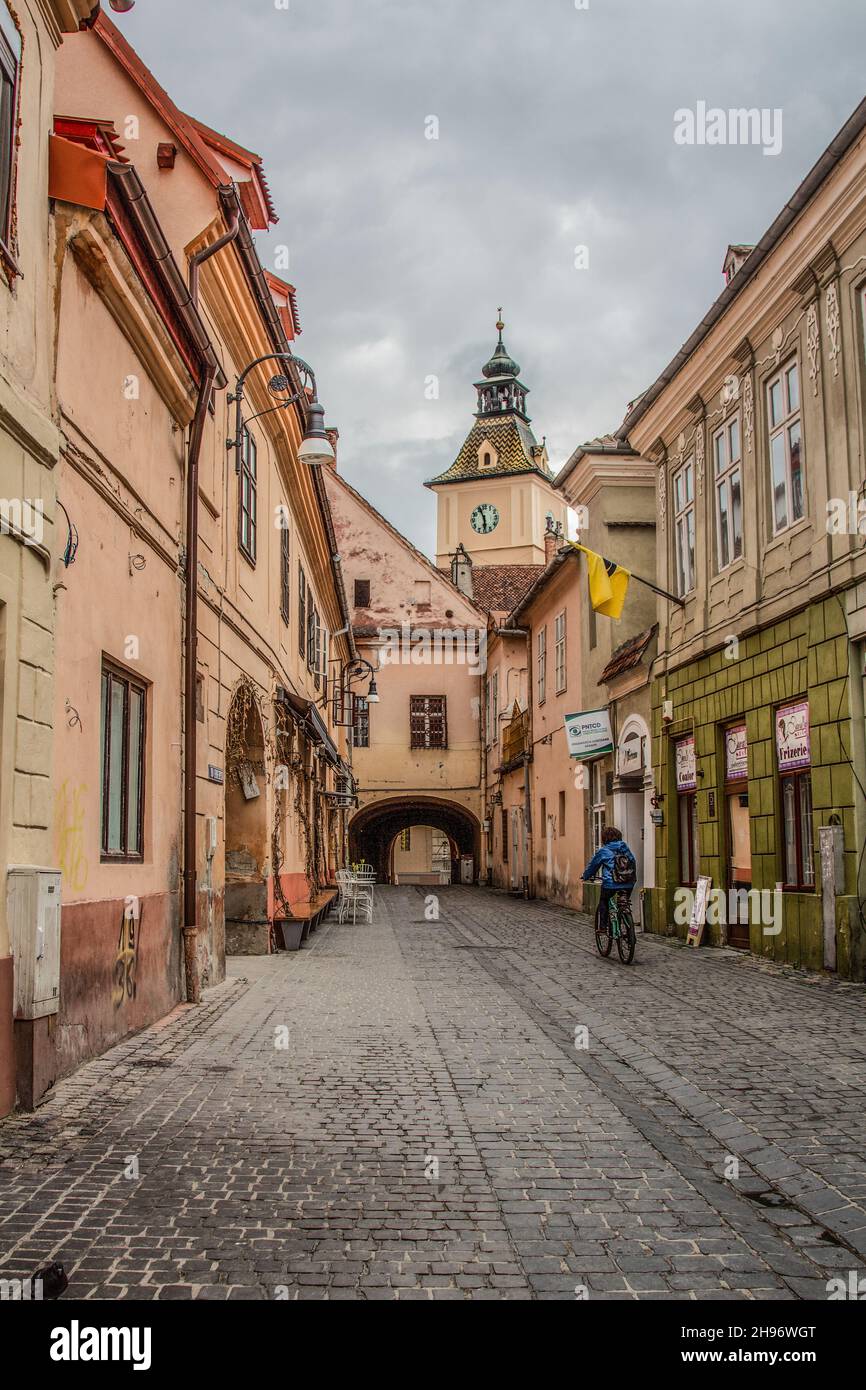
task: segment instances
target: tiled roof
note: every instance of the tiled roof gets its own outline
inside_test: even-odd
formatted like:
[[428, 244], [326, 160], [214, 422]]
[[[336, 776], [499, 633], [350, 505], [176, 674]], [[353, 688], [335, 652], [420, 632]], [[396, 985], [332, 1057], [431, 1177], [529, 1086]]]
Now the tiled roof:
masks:
[[[446, 471], [430, 480], [428, 484], [456, 482], [472, 478], [485, 478], [522, 472], [536, 472], [549, 479], [551, 475], [532, 454], [532, 450], [540, 448], [529, 426], [512, 413], [501, 419], [486, 418], [477, 421], [470, 431], [456, 459]], [[485, 470], [479, 466], [478, 450], [485, 440], [489, 440], [498, 455], [495, 465]]]
[[472, 569], [473, 597], [476, 604], [488, 611], [511, 611], [520, 601], [545, 567], [539, 564], [519, 564], [481, 565], [475, 564]]
[[657, 624], [633, 636], [615, 650], [599, 677], [598, 684], [607, 683], [615, 677], [633, 668], [639, 664], [657, 629]]

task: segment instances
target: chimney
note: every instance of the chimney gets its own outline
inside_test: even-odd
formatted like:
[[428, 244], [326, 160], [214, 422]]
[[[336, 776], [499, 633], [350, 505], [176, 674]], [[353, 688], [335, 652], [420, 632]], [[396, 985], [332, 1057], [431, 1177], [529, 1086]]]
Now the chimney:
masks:
[[553, 559], [557, 552], [561, 538], [561, 523], [552, 524], [549, 518], [544, 536], [545, 564], [549, 564]]
[[337, 469], [337, 456], [339, 433], [339, 429], [335, 427], [326, 427], [325, 433], [334, 451], [334, 458], [333, 462], [329, 462], [329, 466], [333, 468], [336, 473]]
[[472, 562], [470, 557], [463, 547], [462, 543], [458, 543], [456, 551], [451, 556], [451, 579], [453, 584], [468, 597], [472, 599], [473, 593]]

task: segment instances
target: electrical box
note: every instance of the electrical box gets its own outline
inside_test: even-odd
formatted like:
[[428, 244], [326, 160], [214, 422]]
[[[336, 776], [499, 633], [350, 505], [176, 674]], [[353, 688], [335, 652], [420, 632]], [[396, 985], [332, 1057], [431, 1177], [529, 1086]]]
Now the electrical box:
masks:
[[14, 1018], [33, 1019], [56, 1013], [59, 1007], [61, 901], [61, 874], [59, 870], [32, 866], [11, 866], [7, 872], [7, 916], [14, 963]]
[[460, 860], [460, 879], [462, 884], [467, 885], [472, 885], [474, 878], [474, 857], [469, 854], [463, 854]]
[[217, 847], [217, 816], [205, 816], [205, 846], [207, 859], [210, 860], [215, 856]]

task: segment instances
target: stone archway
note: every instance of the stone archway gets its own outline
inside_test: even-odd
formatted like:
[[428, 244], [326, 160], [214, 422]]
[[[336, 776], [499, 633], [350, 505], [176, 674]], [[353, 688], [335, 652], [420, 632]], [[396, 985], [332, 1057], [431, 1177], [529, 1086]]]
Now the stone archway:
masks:
[[265, 729], [255, 689], [249, 681], [240, 682], [233, 693], [226, 725], [224, 834], [225, 838], [225, 913], [227, 954], [265, 954], [269, 951], [268, 880], [269, 855]]
[[393, 797], [376, 802], [358, 811], [349, 824], [349, 856], [352, 863], [362, 858], [373, 865], [380, 881], [391, 882], [391, 846], [398, 832], [413, 826], [430, 826], [445, 832], [454, 847], [455, 857], [452, 863], [452, 881], [459, 881], [460, 855], [472, 855], [474, 860], [474, 878], [478, 875], [481, 826], [475, 815], [464, 806], [432, 797]]

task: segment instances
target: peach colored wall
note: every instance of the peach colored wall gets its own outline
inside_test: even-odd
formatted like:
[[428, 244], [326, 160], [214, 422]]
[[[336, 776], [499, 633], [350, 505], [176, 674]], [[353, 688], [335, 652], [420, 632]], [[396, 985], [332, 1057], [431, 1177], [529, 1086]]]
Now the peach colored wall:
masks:
[[[585, 792], [575, 784], [576, 763], [568, 754], [563, 715], [596, 705], [581, 703], [586, 696], [581, 687], [581, 612], [585, 597], [578, 562], [569, 558], [523, 617], [531, 628], [532, 644], [531, 690], [534, 757], [532, 772], [533, 798], [533, 869], [536, 894], [579, 907], [584, 904], [580, 876], [587, 862], [587, 800]], [[566, 685], [564, 691], [556, 692], [554, 626], [556, 616], [564, 610], [566, 615]], [[547, 632], [547, 677], [545, 701], [539, 704], [537, 674], [537, 634], [543, 625]], [[558, 823], [560, 790], [565, 793], [565, 831], [561, 833]], [[541, 824], [541, 798], [546, 800], [548, 824]], [[606, 702], [600, 697], [598, 707]]]

